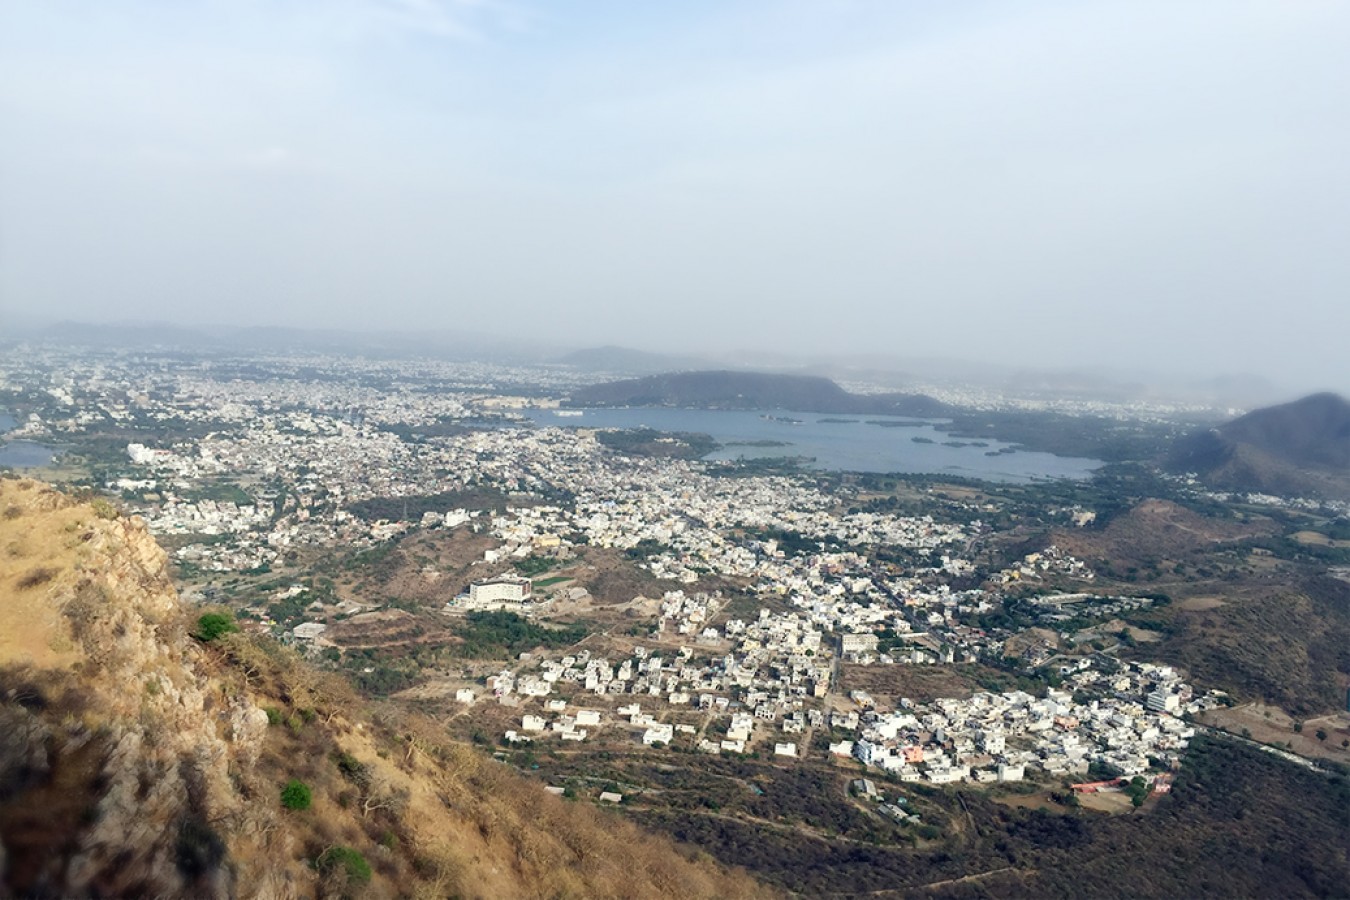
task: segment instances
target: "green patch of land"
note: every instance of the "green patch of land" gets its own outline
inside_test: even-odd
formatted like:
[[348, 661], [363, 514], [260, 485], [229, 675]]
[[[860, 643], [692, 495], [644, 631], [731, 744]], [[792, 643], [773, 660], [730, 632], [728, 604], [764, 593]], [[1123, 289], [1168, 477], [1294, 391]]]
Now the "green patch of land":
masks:
[[693, 432], [665, 432], [647, 428], [612, 430], [597, 432], [596, 438], [602, 445], [626, 455], [660, 458], [699, 459], [716, 450], [719, 446], [709, 434]]

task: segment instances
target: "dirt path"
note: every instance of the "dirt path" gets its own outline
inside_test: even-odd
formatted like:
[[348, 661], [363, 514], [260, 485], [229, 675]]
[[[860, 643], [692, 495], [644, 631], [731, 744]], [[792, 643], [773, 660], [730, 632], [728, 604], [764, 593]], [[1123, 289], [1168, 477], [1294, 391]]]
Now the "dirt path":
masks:
[[822, 895], [836, 897], [861, 897], [910, 896], [918, 891], [965, 883], [972, 883], [993, 876], [1006, 873], [1019, 873], [1023, 875], [1036, 875], [1037, 869], [1021, 869], [1009, 866], [983, 872], [924, 884], [862, 892], [845, 891]]

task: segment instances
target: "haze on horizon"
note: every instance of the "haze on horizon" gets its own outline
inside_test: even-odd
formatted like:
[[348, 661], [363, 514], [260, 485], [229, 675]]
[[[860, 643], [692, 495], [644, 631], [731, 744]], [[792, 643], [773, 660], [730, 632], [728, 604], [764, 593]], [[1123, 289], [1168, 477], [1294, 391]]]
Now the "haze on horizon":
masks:
[[741, 349], [957, 357], [1020, 365], [1154, 367], [1197, 375], [1254, 371], [1282, 384], [1350, 390], [1343, 352], [1350, 325], [1350, 53], [1350, 5], [1324, 2], [1163, 2], [1152, 0], [920, 3], [895, 0], [548, 4], [526, 0], [187, 0], [181, 3], [0, 0], [0, 334], [6, 316], [485, 332], [578, 346], [614, 343], [665, 352]]

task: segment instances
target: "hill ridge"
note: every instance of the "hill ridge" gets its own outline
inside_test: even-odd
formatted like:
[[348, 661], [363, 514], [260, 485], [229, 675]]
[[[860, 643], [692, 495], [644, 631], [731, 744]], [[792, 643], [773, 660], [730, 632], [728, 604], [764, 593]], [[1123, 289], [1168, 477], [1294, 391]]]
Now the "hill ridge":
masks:
[[1166, 462], [1173, 471], [1196, 473], [1205, 483], [1220, 489], [1291, 495], [1298, 494], [1339, 499], [1350, 498], [1350, 401], [1334, 393], [1326, 392], [1309, 395], [1287, 403], [1255, 410], [1221, 425], [1181, 439]]
[[669, 406], [720, 409], [777, 409], [830, 414], [865, 414], [925, 417], [942, 416], [951, 411], [946, 405], [926, 395], [900, 393], [864, 395], [850, 393], [830, 379], [822, 376], [719, 369], [665, 373], [592, 385], [573, 392], [568, 404], [574, 406]]

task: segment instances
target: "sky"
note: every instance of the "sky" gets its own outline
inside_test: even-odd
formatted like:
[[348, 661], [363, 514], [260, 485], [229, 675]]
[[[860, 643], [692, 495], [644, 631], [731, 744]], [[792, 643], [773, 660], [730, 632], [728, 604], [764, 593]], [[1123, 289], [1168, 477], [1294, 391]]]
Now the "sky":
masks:
[[1255, 372], [1284, 384], [1350, 390], [1350, 52], [1350, 3], [1309, 0], [1028, 0], [1021, 2], [870, 0], [680, 0], [554, 0], [0, 0], [0, 329], [6, 317], [480, 332], [568, 346], [616, 344], [667, 352], [748, 350], [959, 358], [1031, 366], [1111, 365], [1200, 375]]

